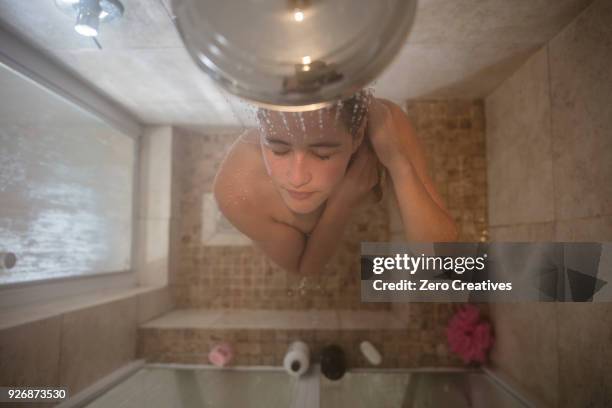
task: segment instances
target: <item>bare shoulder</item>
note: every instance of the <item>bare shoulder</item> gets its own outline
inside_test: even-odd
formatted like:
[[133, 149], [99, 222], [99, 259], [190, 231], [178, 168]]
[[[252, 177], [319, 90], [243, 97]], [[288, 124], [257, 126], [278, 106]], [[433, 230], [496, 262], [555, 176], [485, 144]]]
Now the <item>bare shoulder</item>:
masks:
[[393, 102], [386, 99], [377, 99], [381, 102], [389, 109], [392, 115], [393, 120], [400, 126], [405, 130], [409, 129], [412, 136], [415, 134], [414, 129], [410, 120], [404, 111], [400, 106]]
[[377, 100], [381, 102], [389, 108], [393, 112], [402, 111], [400, 107], [395, 103], [387, 99], [381, 98], [377, 98]]
[[230, 147], [218, 170], [215, 180], [215, 184], [220, 183], [243, 184], [247, 185], [251, 180], [244, 179], [249, 176], [252, 170], [256, 169], [258, 165], [258, 158], [257, 154], [258, 146], [255, 141], [254, 130], [249, 130], [238, 137]]
[[220, 210], [227, 219], [238, 229], [252, 239], [256, 240], [266, 234], [265, 228], [267, 224], [272, 222], [270, 206], [264, 204], [273, 198], [268, 186], [269, 179], [265, 171], [256, 138], [256, 131], [249, 131], [242, 135], [233, 143], [218, 170], [213, 185], [214, 195]]
[[214, 180], [213, 187], [215, 197], [221, 209], [230, 205], [243, 207], [249, 204], [256, 203], [261, 197], [257, 196], [259, 190], [258, 185], [263, 182], [262, 171], [260, 163], [261, 159], [258, 154], [258, 146], [248, 140], [252, 138], [252, 134], [244, 134], [237, 138], [228, 151], [225, 157], [220, 165]]
[[414, 155], [418, 155], [420, 159], [424, 159], [423, 150], [418, 139], [417, 134], [411, 120], [408, 117], [402, 108], [393, 102], [385, 99], [377, 99], [388, 108], [394, 125], [401, 135], [403, 141], [409, 149], [411, 153], [411, 159], [415, 159]]

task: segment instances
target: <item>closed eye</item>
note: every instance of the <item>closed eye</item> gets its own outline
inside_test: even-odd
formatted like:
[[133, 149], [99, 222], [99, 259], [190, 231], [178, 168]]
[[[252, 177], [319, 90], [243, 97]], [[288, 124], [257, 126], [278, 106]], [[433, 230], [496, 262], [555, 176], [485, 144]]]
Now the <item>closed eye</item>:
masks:
[[323, 149], [311, 150], [312, 154], [316, 156], [318, 158], [322, 160], [327, 160], [335, 153], [328, 148], [327, 149]]

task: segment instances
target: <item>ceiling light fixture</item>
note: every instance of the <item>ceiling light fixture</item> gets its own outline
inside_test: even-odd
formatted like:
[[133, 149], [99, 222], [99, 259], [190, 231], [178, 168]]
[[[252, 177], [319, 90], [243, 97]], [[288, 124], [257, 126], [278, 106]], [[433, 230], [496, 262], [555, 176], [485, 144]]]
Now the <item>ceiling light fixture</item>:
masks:
[[296, 22], [300, 22], [304, 20], [304, 12], [299, 9], [296, 9], [294, 12], [294, 19]]
[[63, 12], [76, 20], [74, 28], [76, 32], [84, 36], [91, 37], [97, 37], [99, 30], [99, 24], [113, 20], [122, 16], [124, 11], [124, 7], [119, 0], [55, 0], [56, 6]]

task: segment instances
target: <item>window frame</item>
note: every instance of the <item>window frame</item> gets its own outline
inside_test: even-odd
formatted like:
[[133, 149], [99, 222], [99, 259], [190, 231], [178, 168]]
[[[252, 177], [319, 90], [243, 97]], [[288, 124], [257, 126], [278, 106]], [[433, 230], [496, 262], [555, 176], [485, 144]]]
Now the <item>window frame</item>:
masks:
[[0, 26], [0, 64], [41, 89], [42, 92], [48, 92], [63, 100], [77, 109], [95, 117], [121, 133], [134, 140], [134, 155], [132, 176], [132, 204], [130, 266], [129, 270], [115, 271], [106, 271], [84, 275], [51, 278], [0, 285], [0, 308], [6, 308], [50, 301], [108, 289], [129, 289], [138, 286], [138, 280], [135, 268], [139, 203], [138, 196], [140, 137], [143, 131], [141, 124], [130, 114], [120, 109], [115, 102], [95, 90], [65, 68], [46, 56], [42, 51], [33, 47], [10, 32]]

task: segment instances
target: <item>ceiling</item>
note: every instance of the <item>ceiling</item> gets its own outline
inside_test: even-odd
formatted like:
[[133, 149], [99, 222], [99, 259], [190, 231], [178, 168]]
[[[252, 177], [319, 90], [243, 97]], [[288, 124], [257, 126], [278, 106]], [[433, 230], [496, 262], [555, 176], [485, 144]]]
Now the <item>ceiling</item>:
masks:
[[[103, 49], [98, 48], [92, 40], [78, 35], [73, 29], [73, 21], [56, 8], [53, 0], [0, 0], [0, 24], [29, 41], [124, 107], [145, 124], [167, 124], [224, 127], [249, 125], [252, 119], [244, 105], [236, 98], [219, 89], [195, 64], [187, 53], [173, 25], [170, 0], [122, 0], [126, 10], [124, 18], [102, 26], [98, 40]], [[399, 102], [416, 98], [480, 98], [488, 95], [535, 51], [553, 37], [593, 0], [420, 0], [414, 26], [406, 43], [394, 61], [374, 83], [376, 96], [383, 97]]]
[[33, 125], [46, 128], [61, 125], [62, 127], [69, 126], [90, 127], [97, 126], [106, 126], [103, 122], [71, 103], [56, 95], [0, 63], [0, 93], [2, 101], [11, 101], [11, 103], [0, 103], [0, 137], [5, 129], [9, 129], [14, 126], [26, 126]]

